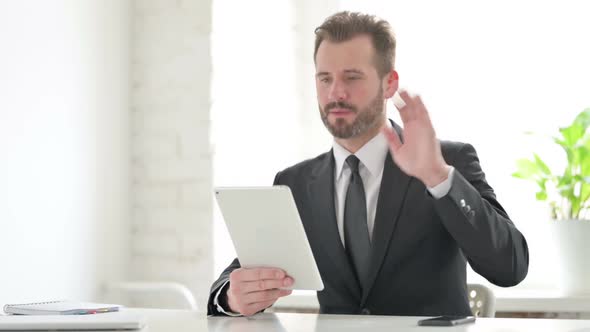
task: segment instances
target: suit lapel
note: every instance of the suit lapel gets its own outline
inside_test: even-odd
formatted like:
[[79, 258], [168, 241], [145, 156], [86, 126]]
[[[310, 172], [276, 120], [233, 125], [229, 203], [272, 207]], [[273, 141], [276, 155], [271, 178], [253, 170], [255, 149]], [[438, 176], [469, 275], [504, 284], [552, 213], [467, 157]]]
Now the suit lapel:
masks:
[[355, 297], [360, 298], [361, 294], [360, 288], [347, 256], [339, 234], [335, 212], [334, 197], [334, 168], [335, 163], [332, 150], [328, 156], [314, 171], [310, 182], [308, 186], [308, 191], [315, 221], [312, 224], [313, 230], [312, 234], [316, 235], [316, 241], [322, 244], [325, 251], [331, 258], [332, 262], [335, 266], [335, 272], [328, 275], [340, 276], [343, 279]]
[[[372, 250], [370, 260], [369, 274], [367, 279], [367, 283], [363, 288], [363, 294], [361, 303], [364, 304], [377, 276], [388, 248], [396, 223], [401, 211], [408, 187], [412, 178], [406, 174], [393, 162], [391, 154], [388, 152], [384, 165], [383, 174], [378, 199], [372, 241]], [[403, 142], [402, 132], [400, 127], [393, 123], [395, 129], [398, 133]]]

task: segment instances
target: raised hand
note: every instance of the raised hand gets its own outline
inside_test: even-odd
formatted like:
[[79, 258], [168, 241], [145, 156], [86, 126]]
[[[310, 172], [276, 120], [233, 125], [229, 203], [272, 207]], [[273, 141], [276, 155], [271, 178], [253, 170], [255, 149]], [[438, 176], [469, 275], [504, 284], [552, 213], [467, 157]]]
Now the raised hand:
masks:
[[384, 127], [383, 132], [389, 143], [392, 156], [394, 161], [402, 171], [409, 175], [417, 178], [429, 187], [433, 187], [441, 183], [448, 177], [449, 167], [442, 156], [439, 140], [438, 141], [427, 110], [419, 96], [410, 96], [406, 91], [402, 90], [398, 93], [406, 105], [399, 107], [399, 111], [404, 128], [403, 135], [404, 140], [403, 144], [395, 131], [388, 127]]

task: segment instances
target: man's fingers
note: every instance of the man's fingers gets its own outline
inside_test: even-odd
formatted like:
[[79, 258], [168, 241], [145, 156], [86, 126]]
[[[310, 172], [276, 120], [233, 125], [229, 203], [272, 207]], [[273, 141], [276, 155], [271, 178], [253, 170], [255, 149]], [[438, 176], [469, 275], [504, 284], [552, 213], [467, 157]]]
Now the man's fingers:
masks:
[[240, 282], [247, 281], [254, 281], [270, 279], [283, 279], [286, 275], [284, 271], [280, 269], [272, 268], [254, 268], [250, 269], [246, 268], [241, 268], [233, 271], [230, 275], [230, 283]]
[[420, 96], [416, 96], [414, 99], [416, 108], [416, 115], [428, 120], [430, 119], [428, 113], [428, 112]]
[[406, 90], [400, 89], [398, 92], [399, 95], [405, 104], [402, 108], [407, 107], [413, 107], [414, 105], [414, 99]]
[[241, 312], [244, 316], [251, 316], [269, 307], [276, 302], [276, 299], [274, 300], [262, 302], [257, 303], [246, 306], [245, 310]]
[[280, 297], [286, 296], [286, 295], [290, 294], [290, 290], [272, 289], [274, 290], [269, 290], [256, 292], [252, 292], [244, 295], [243, 302], [244, 304], [249, 305], [262, 302], [272, 301], [276, 301]]
[[[290, 294], [290, 290], [279, 289], [293, 285], [293, 279], [287, 276], [283, 270], [275, 268], [241, 268], [233, 271], [230, 275], [229, 289], [227, 293], [228, 299], [228, 303], [232, 311], [239, 312], [244, 315], [253, 314], [269, 306], [280, 297]], [[250, 305], [264, 303], [261, 307], [252, 308]]]
[[274, 303], [278, 298], [286, 296], [291, 294], [292, 290], [275, 289], [271, 290], [242, 294], [236, 300], [233, 306], [230, 306], [232, 311], [241, 313], [241, 314], [246, 316], [254, 314], [259, 311], [268, 307]]
[[416, 114], [415, 109], [416, 107], [414, 97], [410, 96], [408, 92], [404, 90], [400, 90], [398, 93], [403, 102], [398, 109], [401, 119], [404, 124], [409, 122], [416, 118]]
[[398, 150], [398, 149], [402, 147], [402, 145], [401, 141], [396, 132], [392, 129], [386, 126], [382, 129], [383, 136], [384, 135], [388, 142], [391, 148], [394, 152]]
[[240, 290], [245, 293], [272, 289], [276, 289], [293, 285], [293, 279], [289, 277], [286, 277], [282, 279], [266, 279], [254, 281], [243, 282]]

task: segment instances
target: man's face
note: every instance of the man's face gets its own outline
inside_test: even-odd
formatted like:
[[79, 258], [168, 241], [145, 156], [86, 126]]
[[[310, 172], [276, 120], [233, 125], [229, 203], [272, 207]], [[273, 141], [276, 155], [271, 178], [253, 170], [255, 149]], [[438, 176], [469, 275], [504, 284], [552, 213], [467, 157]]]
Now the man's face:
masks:
[[334, 137], [345, 139], [355, 137], [364, 133], [378, 125], [384, 117], [383, 83], [378, 74], [374, 64], [374, 49], [369, 36], [361, 35], [347, 41], [335, 43], [328, 40], [323, 40], [318, 49], [316, 57], [316, 87], [320, 113], [322, 119], [326, 127]]

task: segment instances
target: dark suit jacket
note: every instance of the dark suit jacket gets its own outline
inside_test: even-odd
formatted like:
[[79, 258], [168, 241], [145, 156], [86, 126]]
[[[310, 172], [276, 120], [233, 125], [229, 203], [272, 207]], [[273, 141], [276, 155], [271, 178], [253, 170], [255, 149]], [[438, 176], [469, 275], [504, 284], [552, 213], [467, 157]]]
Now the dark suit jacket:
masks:
[[[442, 154], [447, 163], [455, 168], [452, 186], [448, 194], [437, 200], [431, 196], [422, 182], [401, 172], [388, 153], [385, 162], [376, 213], [368, 284], [362, 287], [358, 283], [339, 236], [335, 214], [334, 199], [334, 160], [332, 151], [290, 167], [277, 174], [274, 183], [290, 186], [324, 284], [324, 290], [317, 293], [321, 313], [396, 315], [470, 315], [466, 285], [466, 261], [478, 273], [494, 284], [505, 287], [516, 285], [525, 278], [528, 270], [528, 249], [525, 238], [517, 229], [495, 197], [493, 190], [486, 181], [474, 148], [470, 145], [456, 142], [441, 141]], [[218, 314], [213, 302], [214, 293], [229, 279], [230, 272], [240, 266], [237, 258], [212, 285], [207, 314]], [[401, 128], [394, 124], [396, 131], [403, 137]]]

